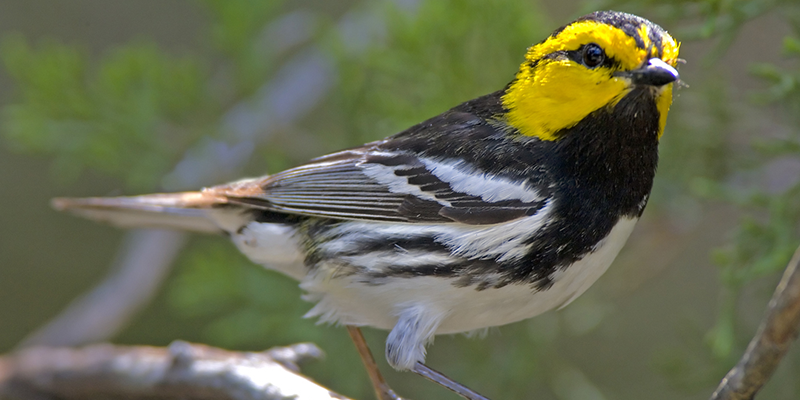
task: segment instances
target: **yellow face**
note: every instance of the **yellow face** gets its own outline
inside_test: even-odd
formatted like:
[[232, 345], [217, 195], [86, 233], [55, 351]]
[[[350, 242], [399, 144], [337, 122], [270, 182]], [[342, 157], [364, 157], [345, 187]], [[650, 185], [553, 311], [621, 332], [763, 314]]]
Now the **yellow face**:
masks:
[[[543, 140], [556, 140], [558, 131], [574, 126], [590, 113], [605, 107], [612, 107], [639, 84], [631, 79], [631, 73], [646, 67], [650, 63], [662, 61], [667, 69], [674, 68], [678, 60], [679, 44], [667, 33], [657, 26], [643, 19], [625, 14], [627, 24], [616, 27], [614, 23], [591, 19], [579, 20], [558, 31], [541, 43], [530, 48], [514, 82], [507, 89], [503, 97], [503, 104], [508, 111], [507, 122], [525, 135], [538, 137]], [[659, 138], [663, 132], [672, 99], [672, 82], [661, 85], [647, 85], [652, 92], [659, 112]]]

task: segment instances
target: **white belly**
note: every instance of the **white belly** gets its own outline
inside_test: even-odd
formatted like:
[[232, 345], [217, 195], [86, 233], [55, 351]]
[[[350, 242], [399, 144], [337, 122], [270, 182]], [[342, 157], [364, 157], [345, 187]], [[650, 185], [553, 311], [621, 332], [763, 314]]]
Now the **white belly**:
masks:
[[529, 284], [511, 285], [477, 291], [474, 287], [460, 287], [453, 285], [455, 278], [426, 276], [409, 278], [395, 277], [379, 285], [364, 284], [357, 276], [334, 277], [334, 271], [321, 268], [303, 279], [301, 286], [308, 294], [307, 299], [318, 303], [306, 316], [317, 317], [323, 322], [371, 326], [383, 329], [393, 329], [400, 315], [413, 310], [440, 320], [431, 322], [435, 327], [435, 334], [445, 334], [471, 331], [510, 323], [533, 317], [551, 309], [565, 306], [584, 292], [605, 272], [627, 240], [637, 219], [621, 219], [604, 240], [598, 244], [592, 253], [565, 269], [553, 274], [553, 285], [546, 290], [536, 291]]

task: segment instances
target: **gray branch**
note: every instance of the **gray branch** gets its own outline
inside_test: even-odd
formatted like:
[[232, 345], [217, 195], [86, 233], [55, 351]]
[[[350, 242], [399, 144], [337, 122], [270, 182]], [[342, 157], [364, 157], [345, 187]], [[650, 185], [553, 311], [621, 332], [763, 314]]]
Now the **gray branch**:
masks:
[[755, 395], [769, 379], [788, 350], [792, 342], [797, 338], [800, 327], [800, 248], [798, 248], [791, 260], [768, 306], [766, 314], [743, 356], [734, 368], [730, 370], [711, 397], [711, 400], [748, 400], [753, 399]]
[[0, 398], [20, 400], [81, 399], [157, 399], [260, 400], [295, 399], [299, 400], [336, 399], [348, 400], [343, 396], [335, 393], [299, 374], [298, 362], [322, 357], [322, 352], [314, 344], [299, 344], [258, 353], [234, 352], [197, 344], [176, 341], [166, 348], [139, 346], [119, 346], [100, 344], [77, 349], [52, 347], [39, 347], [24, 349], [13, 354], [0, 357]]

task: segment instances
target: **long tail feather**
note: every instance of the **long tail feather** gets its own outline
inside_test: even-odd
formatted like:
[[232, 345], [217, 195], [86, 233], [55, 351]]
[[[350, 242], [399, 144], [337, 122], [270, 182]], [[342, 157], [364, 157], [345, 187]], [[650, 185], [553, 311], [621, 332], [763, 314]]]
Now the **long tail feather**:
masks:
[[116, 226], [126, 228], [164, 228], [209, 233], [218, 233], [223, 231], [210, 217], [208, 210], [214, 205], [225, 204], [226, 200], [211, 192], [189, 192], [165, 194], [156, 194], [127, 197], [67, 198], [55, 198], [50, 202], [56, 210], [69, 212], [90, 219], [109, 223]]

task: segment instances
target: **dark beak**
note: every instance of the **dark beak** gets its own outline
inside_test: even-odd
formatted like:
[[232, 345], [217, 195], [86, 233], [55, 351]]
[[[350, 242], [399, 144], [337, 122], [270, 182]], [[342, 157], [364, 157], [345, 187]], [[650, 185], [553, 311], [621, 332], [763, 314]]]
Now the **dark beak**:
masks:
[[679, 74], [676, 69], [658, 58], [651, 58], [645, 65], [635, 70], [628, 72], [620, 73], [619, 76], [624, 76], [629, 78], [633, 84], [637, 85], [660, 86], [674, 82], [679, 79]]

